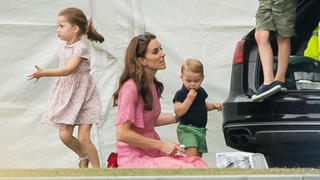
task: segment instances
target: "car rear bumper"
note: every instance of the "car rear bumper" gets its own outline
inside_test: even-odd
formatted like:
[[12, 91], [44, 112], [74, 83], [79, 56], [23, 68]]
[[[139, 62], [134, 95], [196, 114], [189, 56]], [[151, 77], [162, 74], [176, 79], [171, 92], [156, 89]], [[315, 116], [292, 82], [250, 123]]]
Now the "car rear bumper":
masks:
[[231, 147], [243, 151], [254, 152], [258, 152], [266, 154], [274, 154], [286, 156], [292, 156], [298, 154], [320, 154], [320, 97], [316, 95], [320, 92], [301, 93], [298, 97], [297, 95], [297, 91], [293, 92], [288, 91], [278, 93], [262, 102], [252, 102], [250, 98], [245, 95], [241, 95], [233, 98], [234, 102], [227, 101], [223, 103], [223, 128], [226, 144]]

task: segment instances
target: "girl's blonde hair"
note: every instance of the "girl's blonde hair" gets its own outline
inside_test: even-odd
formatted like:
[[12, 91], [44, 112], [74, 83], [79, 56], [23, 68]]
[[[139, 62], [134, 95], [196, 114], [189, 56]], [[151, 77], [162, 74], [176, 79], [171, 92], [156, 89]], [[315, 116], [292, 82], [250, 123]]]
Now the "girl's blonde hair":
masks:
[[72, 26], [76, 25], [78, 26], [80, 30], [79, 35], [86, 35], [89, 40], [94, 41], [99, 41], [101, 44], [104, 40], [104, 37], [95, 30], [91, 23], [91, 21], [88, 21], [85, 15], [81, 9], [75, 8], [71, 7], [73, 8], [67, 8], [63, 10], [59, 13], [59, 16], [63, 16], [65, 17], [67, 22], [69, 22]]
[[184, 70], [187, 69], [193, 72], [194, 73], [200, 73], [203, 77], [204, 73], [203, 70], [203, 66], [201, 62], [197, 59], [187, 59], [182, 65], [181, 70], [181, 74], [183, 74]]

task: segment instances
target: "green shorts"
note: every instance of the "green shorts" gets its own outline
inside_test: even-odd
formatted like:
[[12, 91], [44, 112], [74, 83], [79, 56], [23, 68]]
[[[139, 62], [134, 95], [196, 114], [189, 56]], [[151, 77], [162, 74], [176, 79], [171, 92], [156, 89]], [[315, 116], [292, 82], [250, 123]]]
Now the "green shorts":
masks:
[[199, 153], [206, 153], [208, 152], [206, 138], [206, 134], [207, 128], [199, 128], [191, 125], [187, 125], [179, 124], [177, 128], [177, 132], [179, 143], [185, 145], [186, 149], [188, 147], [196, 147]]
[[256, 31], [260, 31], [265, 30], [270, 31], [274, 31], [279, 35], [282, 37], [290, 37], [295, 35], [295, 26], [296, 14], [297, 0], [259, 0], [259, 6], [258, 10], [256, 14]]

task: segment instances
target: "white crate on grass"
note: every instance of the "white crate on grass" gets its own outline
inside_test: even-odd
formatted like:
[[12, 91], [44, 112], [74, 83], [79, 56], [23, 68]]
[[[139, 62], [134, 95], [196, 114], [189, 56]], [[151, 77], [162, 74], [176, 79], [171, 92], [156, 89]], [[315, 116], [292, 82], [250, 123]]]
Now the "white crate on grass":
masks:
[[224, 152], [220, 153], [216, 153], [216, 167], [219, 168], [245, 168], [264, 169], [268, 169], [268, 167], [267, 163], [263, 154], [257, 153], [237, 152]]

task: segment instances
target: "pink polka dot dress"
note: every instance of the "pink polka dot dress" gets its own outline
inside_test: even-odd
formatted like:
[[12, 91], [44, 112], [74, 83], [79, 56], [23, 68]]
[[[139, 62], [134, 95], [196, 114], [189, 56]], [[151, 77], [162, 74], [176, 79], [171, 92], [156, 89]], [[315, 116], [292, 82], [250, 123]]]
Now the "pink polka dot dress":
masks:
[[[142, 99], [136, 104], [135, 104], [137, 97], [137, 88], [135, 82], [131, 79], [124, 83], [120, 90], [118, 100], [118, 115], [115, 124], [116, 125], [124, 123], [128, 120], [132, 122], [131, 130], [132, 130], [141, 135], [148, 138], [160, 140], [159, 136], [154, 129], [156, 122], [161, 112], [161, 108], [155, 85], [151, 86], [154, 101], [153, 104], [153, 111], [143, 111], [144, 104]], [[140, 148], [135, 147], [130, 145], [123, 142], [118, 142], [117, 144], [118, 162], [119, 168], [207, 168], [209, 167], [201, 158], [197, 157], [185, 157], [180, 155], [176, 155], [173, 157], [168, 156], [156, 149]]]
[[93, 78], [90, 74], [90, 69], [89, 52], [87, 49], [85, 42], [80, 40], [68, 46], [65, 41], [61, 45], [59, 53], [60, 60], [59, 67], [65, 67], [70, 59], [75, 56], [87, 59], [87, 60], [81, 62], [73, 73], [67, 76], [58, 77], [50, 94], [47, 100], [47, 103], [43, 117], [41, 122], [61, 129], [65, 129], [67, 125], [92, 124], [96, 124], [100, 123], [101, 117], [101, 103], [99, 93]]

